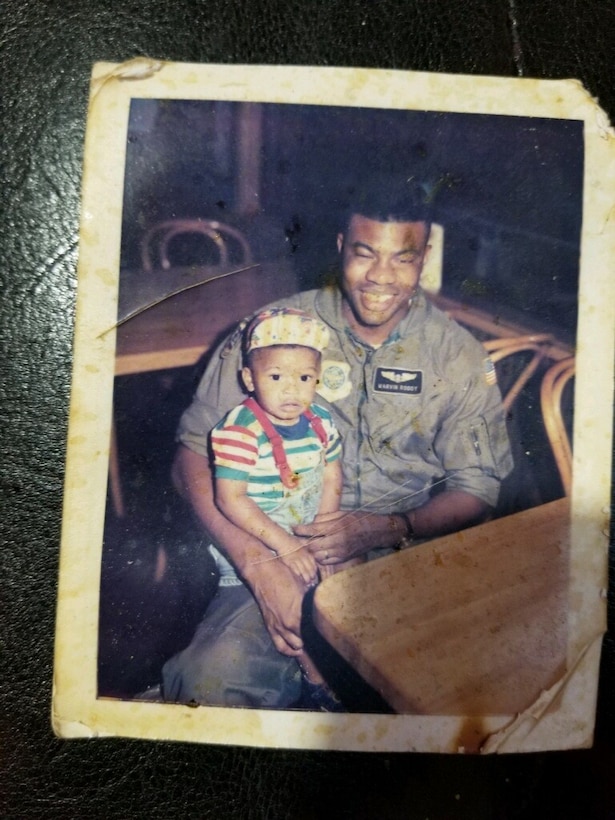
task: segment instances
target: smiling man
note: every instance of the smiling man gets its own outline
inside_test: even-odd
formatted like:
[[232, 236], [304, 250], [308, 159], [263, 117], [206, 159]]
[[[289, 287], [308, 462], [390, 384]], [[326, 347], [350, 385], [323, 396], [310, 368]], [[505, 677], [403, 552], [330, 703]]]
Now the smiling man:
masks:
[[337, 240], [338, 249], [342, 255], [344, 273], [342, 283], [344, 297], [344, 313], [349, 325], [365, 341], [375, 345], [381, 345], [396, 326], [408, 313], [410, 302], [417, 290], [423, 266], [429, 252], [428, 240], [430, 228], [429, 224], [423, 221], [413, 222], [381, 221], [358, 214], [352, 214], [345, 234], [339, 233]]
[[[331, 337], [323, 354], [317, 401], [326, 405], [343, 439], [341, 512], [318, 515], [314, 523], [295, 528], [320, 566], [332, 566], [360, 556], [374, 558], [402, 545], [467, 527], [486, 518], [496, 505], [501, 481], [513, 468], [501, 400], [488, 357], [476, 339], [427, 301], [419, 282], [428, 253], [431, 215], [423, 189], [411, 180], [394, 185], [372, 185], [361, 189], [336, 240], [341, 259], [340, 284], [302, 293], [284, 301], [283, 306], [300, 308], [328, 326]], [[283, 708], [295, 705], [299, 696], [298, 658], [303, 646], [300, 630], [301, 604], [305, 589], [281, 562], [268, 560], [267, 548], [257, 539], [233, 526], [215, 507], [208, 453], [208, 435], [221, 416], [240, 400], [237, 374], [242, 368], [239, 331], [214, 354], [192, 404], [181, 420], [175, 474], [177, 485], [191, 504], [213, 542], [229, 559], [244, 583], [233, 599], [221, 589], [210, 605], [190, 645], [164, 665], [163, 694], [168, 701]], [[218, 671], [219, 690], [203, 696], [200, 681], [214, 669]]]

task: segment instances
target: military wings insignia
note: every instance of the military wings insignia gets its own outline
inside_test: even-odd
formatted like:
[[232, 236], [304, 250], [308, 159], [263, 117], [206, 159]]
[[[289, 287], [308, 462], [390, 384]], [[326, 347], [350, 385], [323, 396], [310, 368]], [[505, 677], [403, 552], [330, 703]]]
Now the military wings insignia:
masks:
[[381, 376], [392, 382], [399, 384], [414, 380], [417, 378], [417, 373], [401, 372], [389, 371], [381, 370]]

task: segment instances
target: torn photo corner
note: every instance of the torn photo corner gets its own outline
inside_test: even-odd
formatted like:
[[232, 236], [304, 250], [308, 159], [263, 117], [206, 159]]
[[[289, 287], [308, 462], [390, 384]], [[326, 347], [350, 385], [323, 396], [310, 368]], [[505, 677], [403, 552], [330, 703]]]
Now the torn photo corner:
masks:
[[[93, 70], [84, 159], [74, 362], [67, 451], [51, 723], [60, 738], [121, 736], [268, 747], [487, 754], [587, 747], [592, 744], [602, 638], [605, 628], [613, 411], [615, 211], [610, 181], [615, 173], [615, 135], [603, 111], [578, 82], [430, 74], [383, 70], [178, 64], [140, 58], [121, 64], [96, 63]], [[400, 532], [396, 549], [374, 542], [364, 561], [323, 578], [316, 588], [293, 596], [292, 632], [317, 668], [309, 684], [292, 654], [280, 654], [265, 626], [251, 585], [236, 575], [230, 547], [214, 550], [196, 512], [212, 484], [192, 484], [180, 495], [175, 467], [178, 451], [204, 463], [210, 452], [209, 430], [246, 394], [239, 375], [242, 320], [275, 302], [311, 310], [330, 326], [315, 399], [340, 432], [343, 481], [339, 514], [330, 520], [326, 544], [384, 521]], [[461, 491], [491, 511], [457, 531], [420, 538], [420, 508], [443, 509]], [[380, 212], [356, 202], [368, 178], [387, 202], [396, 189], [419, 191], [429, 207], [412, 217], [398, 204]], [[251, 570], [291, 579], [259, 541]], [[338, 557], [307, 538], [302, 548], [324, 567]], [[272, 611], [282, 612], [289, 582], [270, 586]]]

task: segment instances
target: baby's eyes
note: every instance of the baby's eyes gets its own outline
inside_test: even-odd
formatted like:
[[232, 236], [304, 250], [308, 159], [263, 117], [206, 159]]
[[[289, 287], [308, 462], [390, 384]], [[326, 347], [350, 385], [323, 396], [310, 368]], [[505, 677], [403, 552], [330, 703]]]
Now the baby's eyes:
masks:
[[[303, 374], [299, 377], [301, 382], [308, 382], [313, 380], [314, 376], [310, 374]], [[282, 378], [280, 374], [270, 374], [269, 378], [274, 381], [278, 381]]]

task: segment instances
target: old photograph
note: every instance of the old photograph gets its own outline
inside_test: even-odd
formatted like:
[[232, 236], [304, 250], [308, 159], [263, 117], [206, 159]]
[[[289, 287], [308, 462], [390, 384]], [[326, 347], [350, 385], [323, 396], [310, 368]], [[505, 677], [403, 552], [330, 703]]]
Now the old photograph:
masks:
[[597, 105], [573, 82], [499, 80], [371, 71], [173, 65], [138, 62], [95, 66], [85, 157], [75, 353], [58, 614], [54, 727], [62, 737], [114, 734], [220, 743], [338, 749], [477, 753], [579, 747], [591, 742], [604, 607], [612, 419], [612, 285], [607, 271], [614, 243], [604, 179], [615, 161]]

